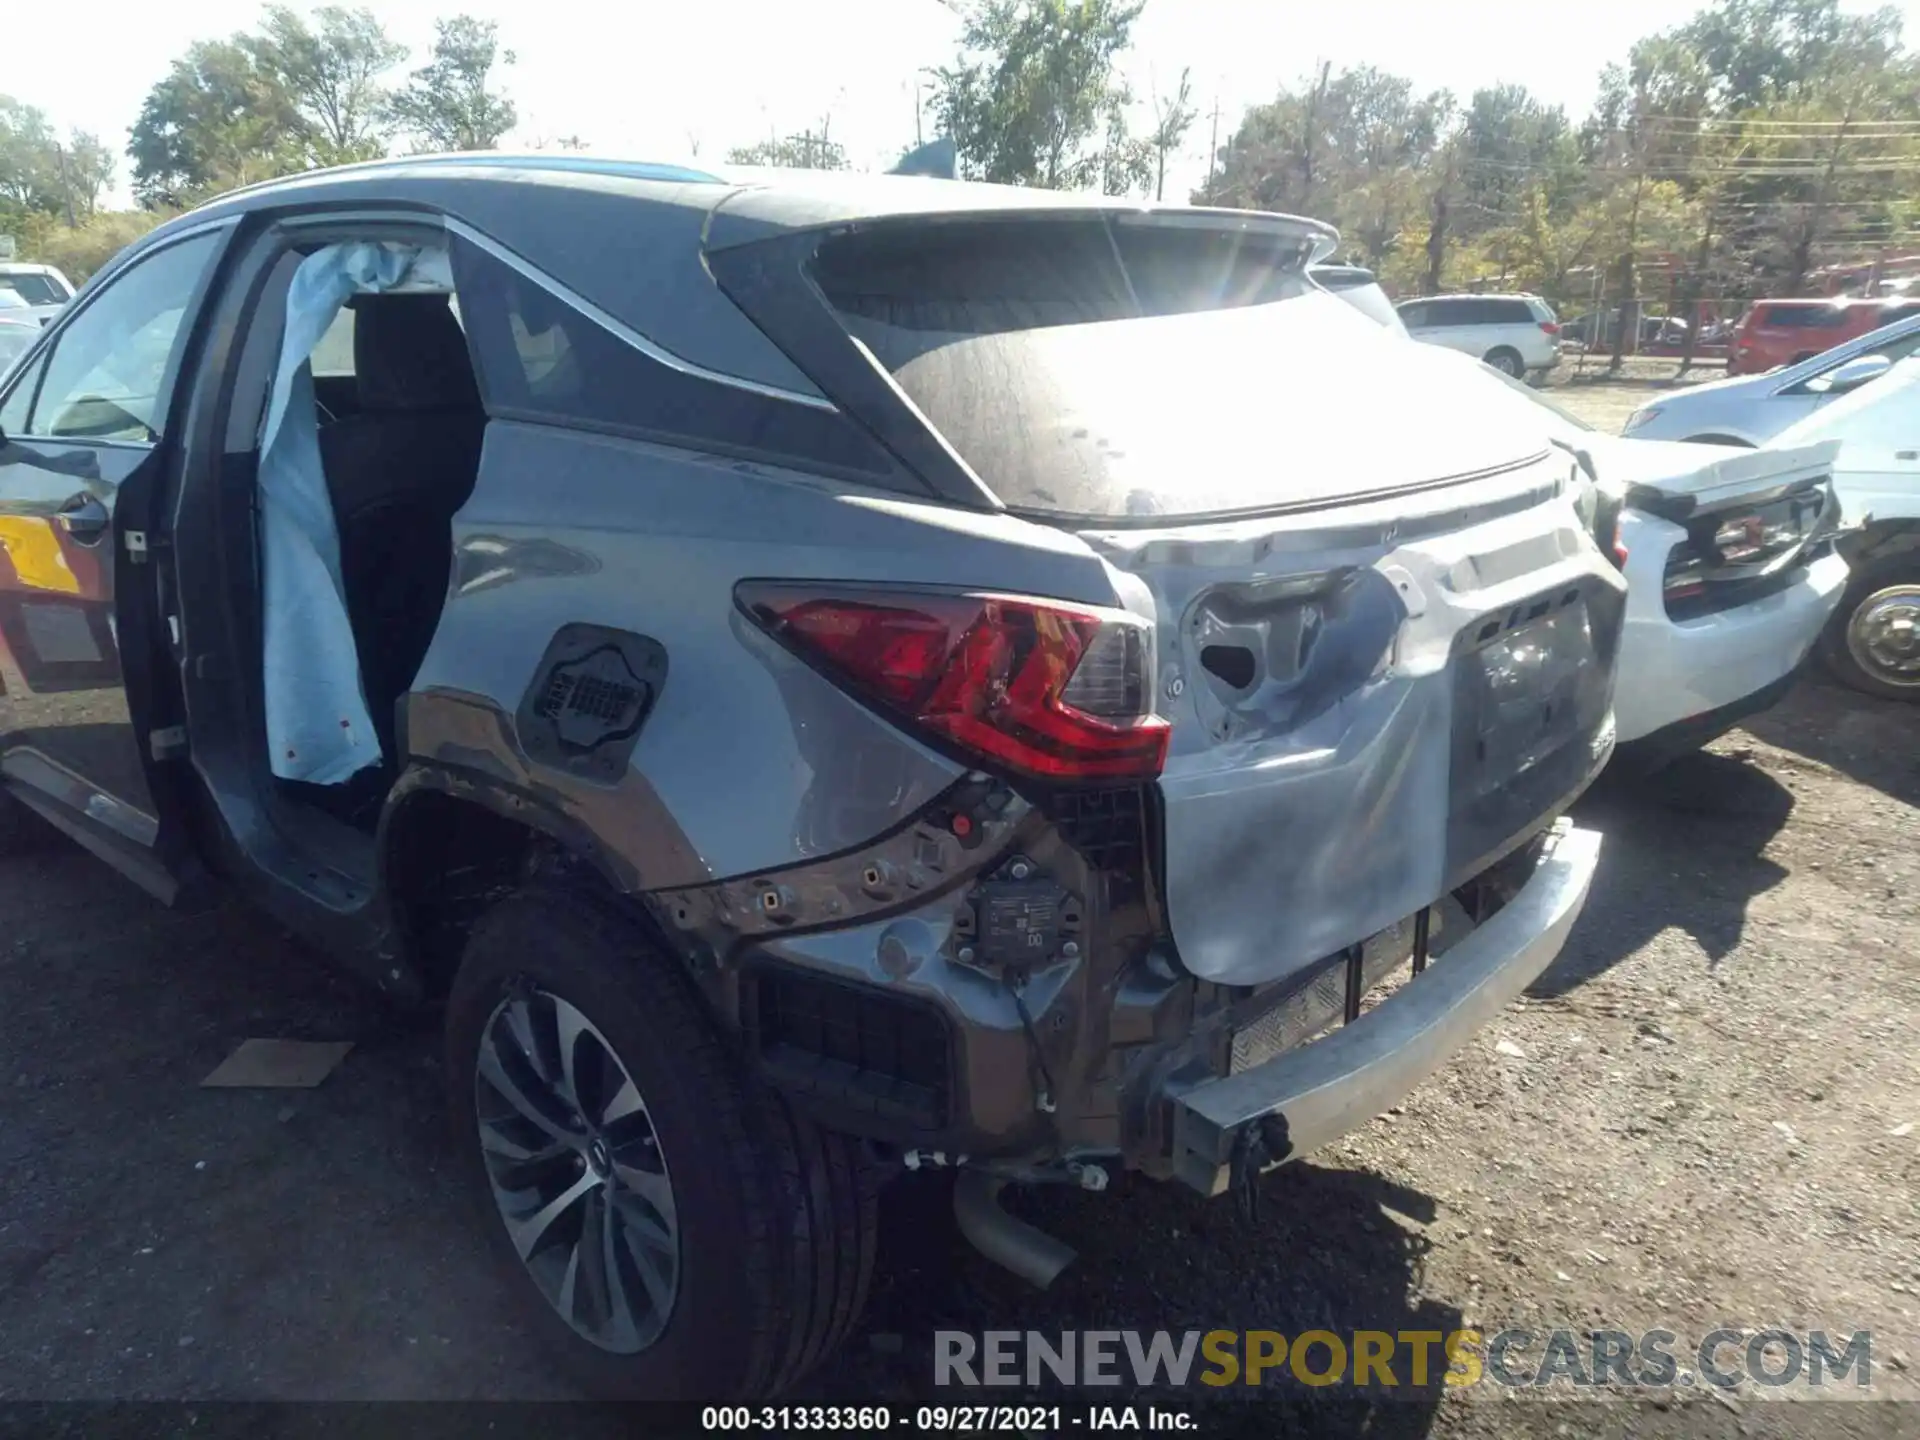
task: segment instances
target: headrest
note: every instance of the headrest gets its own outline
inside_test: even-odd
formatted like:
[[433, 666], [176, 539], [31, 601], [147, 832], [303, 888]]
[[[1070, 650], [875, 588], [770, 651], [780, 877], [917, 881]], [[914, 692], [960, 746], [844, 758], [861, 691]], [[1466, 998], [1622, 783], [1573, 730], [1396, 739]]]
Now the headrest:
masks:
[[354, 297], [354, 355], [359, 399], [362, 411], [474, 411], [481, 407], [465, 336], [443, 293], [409, 294], [364, 294]]

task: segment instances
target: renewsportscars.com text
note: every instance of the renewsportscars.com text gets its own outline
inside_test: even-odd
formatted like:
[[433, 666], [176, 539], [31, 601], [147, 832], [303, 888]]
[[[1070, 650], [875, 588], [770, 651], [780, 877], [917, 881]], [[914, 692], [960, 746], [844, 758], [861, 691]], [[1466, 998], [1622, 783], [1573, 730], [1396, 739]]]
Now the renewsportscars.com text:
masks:
[[1871, 1389], [1872, 1333], [1719, 1328], [1689, 1340], [1667, 1330], [1642, 1331], [1504, 1328], [1499, 1330], [1307, 1331], [1290, 1336], [1279, 1331], [987, 1331], [934, 1333], [934, 1380], [940, 1386], [1256, 1386], [1273, 1383], [1380, 1390], [1478, 1386], [1612, 1388], [1818, 1389], [1832, 1396]]

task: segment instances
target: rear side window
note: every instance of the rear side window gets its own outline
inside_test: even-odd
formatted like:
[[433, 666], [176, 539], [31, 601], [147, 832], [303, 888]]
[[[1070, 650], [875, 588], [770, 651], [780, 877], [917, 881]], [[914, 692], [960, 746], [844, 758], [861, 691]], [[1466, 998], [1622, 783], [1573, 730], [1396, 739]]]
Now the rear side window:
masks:
[[1798, 306], [1763, 305], [1756, 307], [1753, 325], [1771, 328], [1813, 329], [1834, 327], [1843, 323], [1846, 314], [1841, 307], [1820, 305]]
[[1508, 299], [1479, 301], [1476, 316], [1477, 323], [1493, 325], [1535, 324], [1528, 302]]
[[1532, 298], [1525, 302], [1529, 317], [1538, 323], [1557, 323], [1556, 313], [1544, 299]]
[[718, 454], [737, 454], [795, 467], [858, 474], [887, 484], [899, 469], [869, 437], [836, 412], [783, 400], [692, 373], [653, 356], [528, 274], [462, 238], [452, 248], [460, 317], [466, 329], [490, 415], [575, 426], [631, 435]]
[[1424, 301], [1400, 306], [1398, 312], [1404, 324], [1410, 329], [1425, 328], [1431, 323], [1429, 318], [1432, 306]]

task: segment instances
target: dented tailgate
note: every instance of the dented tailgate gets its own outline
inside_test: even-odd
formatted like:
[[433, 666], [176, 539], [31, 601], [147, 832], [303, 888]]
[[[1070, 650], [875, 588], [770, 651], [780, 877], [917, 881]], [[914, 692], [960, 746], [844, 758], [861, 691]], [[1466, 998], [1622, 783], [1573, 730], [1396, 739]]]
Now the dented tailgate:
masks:
[[1194, 974], [1226, 984], [1260, 984], [1285, 976], [1420, 910], [1537, 830], [1587, 784], [1611, 751], [1611, 696], [1625, 585], [1590, 542], [1559, 483], [1568, 464], [1559, 455], [1451, 488], [1421, 511], [1388, 500], [1293, 520], [1082, 534], [1113, 565], [1144, 584], [1157, 617], [1159, 705], [1175, 726], [1163, 778], [1164, 888], [1170, 925], [1181, 960]]

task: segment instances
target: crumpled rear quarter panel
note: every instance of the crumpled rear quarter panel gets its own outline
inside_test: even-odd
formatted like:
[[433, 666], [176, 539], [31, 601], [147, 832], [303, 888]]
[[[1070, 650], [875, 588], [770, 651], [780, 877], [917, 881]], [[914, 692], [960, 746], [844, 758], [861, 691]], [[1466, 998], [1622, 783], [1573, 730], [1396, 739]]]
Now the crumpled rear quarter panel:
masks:
[[[572, 809], [600, 812], [599, 838], [624, 850], [642, 890], [685, 885], [767, 869], [857, 847], [944, 791], [964, 768], [919, 744], [779, 646], [737, 612], [733, 587], [745, 577], [964, 584], [1112, 601], [1106, 571], [1078, 540], [1004, 517], [972, 517], [903, 499], [851, 495], [845, 485], [633, 441], [497, 420], [489, 425], [478, 485], [454, 523], [455, 569], [449, 603], [413, 690], [420, 701], [440, 694], [496, 708], [506, 738], [547, 646], [562, 625], [585, 623], [646, 635], [666, 649], [666, 681], [631, 753], [630, 770], [643, 778], [674, 841], [651, 846], [605, 816], [617, 789], [530, 765], [516, 743], [512, 763], [568, 795]], [[422, 757], [457, 766], [473, 759], [454, 752]]]

